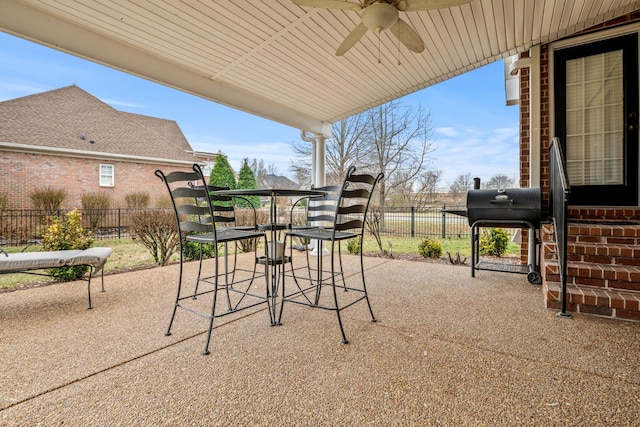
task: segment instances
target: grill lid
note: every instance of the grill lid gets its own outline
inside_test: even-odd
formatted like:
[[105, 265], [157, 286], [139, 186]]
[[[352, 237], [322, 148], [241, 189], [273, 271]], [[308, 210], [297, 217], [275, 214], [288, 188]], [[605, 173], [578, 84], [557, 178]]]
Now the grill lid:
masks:
[[532, 223], [534, 227], [539, 228], [541, 217], [541, 188], [514, 188], [512, 189], [499, 189], [469, 190], [467, 194], [467, 211], [469, 223], [471, 225], [478, 221], [482, 221], [487, 225], [492, 224], [499, 226], [503, 223], [517, 221], [526, 221]]

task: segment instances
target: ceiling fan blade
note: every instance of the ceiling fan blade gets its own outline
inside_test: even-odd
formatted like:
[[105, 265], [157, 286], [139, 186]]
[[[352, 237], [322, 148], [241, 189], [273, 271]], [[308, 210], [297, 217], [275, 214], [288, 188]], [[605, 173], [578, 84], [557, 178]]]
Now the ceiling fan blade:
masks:
[[362, 5], [359, 3], [354, 3], [346, 1], [340, 0], [292, 0], [293, 3], [297, 5], [302, 6], [318, 8], [337, 9], [354, 10], [358, 10], [362, 9]]
[[405, 0], [406, 6], [405, 8], [399, 10], [408, 11], [413, 11], [430, 10], [443, 8], [447, 8], [457, 6], [467, 3], [471, 2], [473, 0]]
[[354, 46], [362, 37], [367, 31], [367, 27], [362, 23], [361, 23], [353, 29], [347, 36], [341, 44], [336, 51], [335, 56], [341, 56]]
[[425, 48], [424, 43], [421, 38], [415, 30], [408, 24], [400, 18], [391, 26], [389, 30], [397, 37], [400, 42], [410, 50], [416, 53], [422, 52]]

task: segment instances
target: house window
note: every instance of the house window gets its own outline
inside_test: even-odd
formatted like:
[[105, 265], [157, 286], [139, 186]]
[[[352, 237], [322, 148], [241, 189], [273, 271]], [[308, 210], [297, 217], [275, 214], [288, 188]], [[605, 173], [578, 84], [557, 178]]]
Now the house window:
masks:
[[100, 187], [114, 187], [114, 165], [108, 164], [100, 164]]

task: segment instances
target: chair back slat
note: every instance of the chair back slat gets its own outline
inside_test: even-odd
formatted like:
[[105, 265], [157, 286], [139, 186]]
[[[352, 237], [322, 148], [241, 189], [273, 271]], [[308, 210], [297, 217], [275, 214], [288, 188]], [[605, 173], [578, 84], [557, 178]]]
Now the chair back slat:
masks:
[[235, 223], [235, 217], [224, 216], [218, 215], [214, 215], [214, 221], [217, 223], [229, 223], [227, 224]]
[[365, 183], [363, 184], [373, 185], [376, 181], [376, 177], [373, 176], [369, 174], [353, 174], [347, 179], [351, 182], [356, 183]]
[[187, 205], [176, 205], [176, 209], [179, 215], [196, 215], [201, 216], [209, 214], [209, 209], [205, 206], [201, 206], [191, 205], [185, 204]]
[[344, 198], [355, 199], [368, 199], [371, 193], [369, 190], [363, 188], [359, 188], [357, 189], [345, 189], [342, 194], [343, 199]]
[[349, 220], [341, 223], [337, 223], [335, 226], [335, 230], [338, 231], [345, 231], [349, 230], [360, 229], [363, 227], [364, 223], [362, 220], [357, 220], [353, 219], [355, 220]]
[[208, 233], [214, 233], [214, 228], [211, 224], [201, 223], [193, 221], [181, 221], [179, 224], [181, 234], [184, 234], [185, 232]]
[[213, 204], [214, 202], [213, 207], [214, 211], [219, 212], [234, 212], [234, 207], [232, 206], [226, 206], [216, 205], [215, 202], [218, 201], [232, 201], [232, 199], [230, 198], [224, 198], [226, 199], [221, 198], [211, 197], [211, 200]]
[[170, 173], [166, 175], [162, 174], [162, 177], [157, 173], [162, 171], [156, 171], [156, 176], [159, 176], [164, 181], [169, 184], [180, 181], [190, 182], [197, 182], [199, 179], [197, 172], [175, 171]]
[[197, 188], [183, 187], [174, 188], [170, 191], [172, 199], [191, 198], [206, 198], [206, 191]]
[[309, 222], [326, 222], [333, 223], [335, 218], [335, 216], [331, 214], [321, 214], [319, 215], [309, 215], [307, 218]]
[[355, 204], [357, 205], [344, 206], [340, 206], [337, 211], [338, 215], [355, 214], [364, 213], [366, 209], [366, 205], [364, 204]]

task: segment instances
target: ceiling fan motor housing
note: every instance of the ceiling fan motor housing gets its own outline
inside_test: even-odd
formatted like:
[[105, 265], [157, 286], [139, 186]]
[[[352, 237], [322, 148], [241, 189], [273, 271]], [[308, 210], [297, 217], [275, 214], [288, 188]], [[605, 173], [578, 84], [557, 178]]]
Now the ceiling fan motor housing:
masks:
[[367, 28], [372, 31], [378, 33], [389, 28], [398, 20], [399, 14], [398, 9], [393, 5], [386, 3], [375, 3], [365, 8], [362, 13], [362, 21]]

